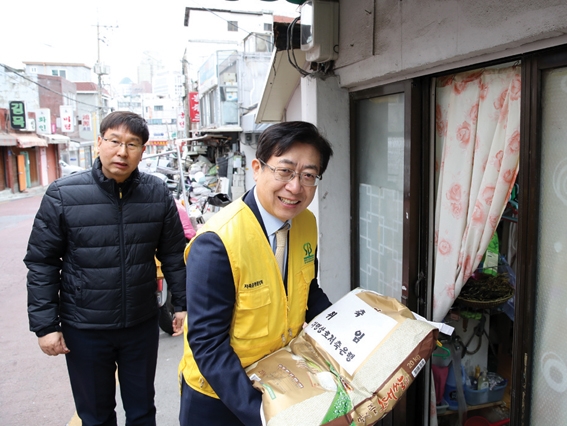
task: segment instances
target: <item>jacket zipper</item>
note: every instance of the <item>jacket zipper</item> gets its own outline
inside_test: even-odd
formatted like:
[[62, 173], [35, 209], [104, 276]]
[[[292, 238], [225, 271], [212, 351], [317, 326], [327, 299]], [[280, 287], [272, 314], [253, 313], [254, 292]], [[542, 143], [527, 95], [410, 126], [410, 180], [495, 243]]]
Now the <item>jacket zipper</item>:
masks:
[[123, 224], [123, 218], [122, 199], [123, 195], [121, 186], [118, 186], [118, 192], [119, 198], [118, 202], [119, 220], [119, 231], [120, 253], [120, 257], [122, 288], [122, 316], [122, 326], [125, 327], [127, 318], [126, 317], [126, 283], [125, 258]]

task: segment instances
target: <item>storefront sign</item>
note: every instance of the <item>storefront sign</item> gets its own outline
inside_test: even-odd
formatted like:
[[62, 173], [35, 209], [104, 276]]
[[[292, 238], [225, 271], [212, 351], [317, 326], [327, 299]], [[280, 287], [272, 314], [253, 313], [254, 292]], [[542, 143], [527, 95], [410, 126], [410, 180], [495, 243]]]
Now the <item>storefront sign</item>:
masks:
[[46, 108], [42, 108], [35, 111], [36, 115], [37, 127], [37, 133], [42, 134], [47, 134], [51, 133], [51, 118], [50, 109]]
[[189, 95], [190, 118], [190, 119], [193, 124], [194, 122], [198, 123], [200, 122], [200, 118], [199, 97], [198, 92], [190, 92]]
[[62, 131], [65, 132], [73, 132], [74, 130], [73, 111], [72, 107], [63, 105], [61, 106], [60, 107], [60, 115]]
[[204, 94], [210, 89], [218, 84], [217, 69], [217, 54], [213, 54], [207, 60], [200, 68], [198, 72], [199, 87], [199, 91]]
[[89, 114], [84, 114], [82, 115], [81, 124], [81, 129], [84, 131], [91, 131], [91, 115]]
[[182, 110], [178, 115], [177, 122], [177, 129], [180, 130], [184, 130], [185, 128], [185, 114]]
[[26, 116], [25, 105], [23, 101], [9, 101], [10, 115], [10, 124], [13, 129], [22, 130], [26, 129]]

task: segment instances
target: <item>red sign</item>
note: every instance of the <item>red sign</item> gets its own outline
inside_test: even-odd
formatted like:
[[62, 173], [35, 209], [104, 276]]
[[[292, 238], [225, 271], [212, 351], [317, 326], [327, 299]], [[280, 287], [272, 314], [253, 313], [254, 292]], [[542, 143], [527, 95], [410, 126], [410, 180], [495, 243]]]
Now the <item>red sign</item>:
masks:
[[199, 98], [198, 92], [190, 92], [189, 95], [189, 102], [190, 118], [191, 122], [200, 122]]
[[185, 128], [185, 114], [182, 110], [178, 115], [177, 120], [177, 129], [180, 130], [184, 130]]
[[85, 131], [91, 131], [91, 117], [89, 113], [82, 115], [82, 130]]
[[73, 132], [74, 130], [73, 111], [72, 107], [64, 105], [60, 105], [60, 109], [61, 127], [63, 132]]

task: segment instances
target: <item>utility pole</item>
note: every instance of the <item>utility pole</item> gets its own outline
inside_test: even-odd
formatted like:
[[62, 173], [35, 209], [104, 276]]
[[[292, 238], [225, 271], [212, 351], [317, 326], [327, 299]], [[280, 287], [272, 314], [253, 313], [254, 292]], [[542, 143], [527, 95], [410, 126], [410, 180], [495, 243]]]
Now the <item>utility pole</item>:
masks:
[[[106, 111], [106, 109], [103, 104], [103, 91], [102, 76], [110, 74], [110, 68], [108, 65], [104, 65], [101, 61], [101, 48], [100, 43], [101, 41], [105, 42], [100, 35], [100, 28], [102, 27], [107, 29], [111, 29], [118, 28], [118, 26], [101, 26], [97, 18], [97, 62], [94, 67], [94, 71], [98, 78], [98, 85], [97, 89], [98, 95], [98, 105], [96, 117], [95, 132], [97, 132], [98, 127], [103, 118], [103, 116]], [[97, 146], [95, 142], [95, 156], [99, 155], [96, 151]]]

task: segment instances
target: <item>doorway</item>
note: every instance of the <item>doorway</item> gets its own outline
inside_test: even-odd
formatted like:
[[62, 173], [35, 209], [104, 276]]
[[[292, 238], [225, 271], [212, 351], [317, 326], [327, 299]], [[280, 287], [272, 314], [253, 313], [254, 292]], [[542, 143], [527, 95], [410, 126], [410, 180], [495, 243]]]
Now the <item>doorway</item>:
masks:
[[[420, 229], [426, 227], [427, 215], [421, 206], [428, 198], [423, 189], [428, 187], [429, 178], [422, 171], [422, 135], [424, 131], [421, 125], [422, 89], [420, 83], [407, 81], [351, 94], [351, 156], [353, 163], [351, 180], [353, 197], [351, 245], [353, 249], [351, 286], [365, 288], [395, 298], [415, 312], [425, 316], [426, 300], [424, 268], [427, 264], [426, 241], [420, 238]], [[430, 385], [426, 375], [421, 375], [389, 414], [379, 424], [383, 426], [394, 424], [405, 425], [419, 425], [428, 411], [428, 405], [421, 396]]]
[[565, 47], [544, 52], [539, 52], [526, 58], [525, 75], [525, 86], [531, 89], [525, 96], [526, 109], [522, 150], [531, 154], [522, 158], [521, 167], [527, 172], [520, 174], [520, 186], [525, 189], [521, 195], [518, 250], [519, 280], [518, 285], [522, 292], [521, 302], [516, 308], [515, 332], [519, 337], [514, 348], [515, 361], [519, 363], [524, 360], [525, 375], [521, 369], [514, 369], [514, 380], [522, 385], [518, 389], [517, 403], [525, 405], [526, 411], [514, 413], [513, 424], [562, 424], [567, 413], [567, 343], [563, 338], [567, 296], [564, 278], [567, 271], [566, 253], [567, 241], [565, 232], [559, 230], [566, 218], [566, 185], [567, 143], [564, 118], [567, 114], [567, 51]]
[[461, 424], [469, 417], [479, 415], [493, 423], [510, 418], [510, 400], [513, 335], [518, 196], [517, 176], [519, 168], [520, 144], [521, 76], [519, 63], [510, 63], [438, 77], [435, 81], [435, 229], [433, 288], [433, 319], [453, 326], [455, 330], [451, 336], [441, 336], [442, 347], [432, 357], [432, 375], [435, 391], [430, 398], [436, 402], [431, 418], [431, 424], [448, 425]]
[[[455, 326], [460, 340], [465, 368], [465, 378], [476, 375], [476, 369], [499, 375], [499, 384], [485, 395], [471, 393], [466, 409], [467, 416], [480, 415], [492, 421], [509, 416], [512, 425], [545, 424], [561, 424], [567, 411], [564, 401], [567, 389], [567, 348], [561, 336], [567, 296], [563, 279], [567, 270], [565, 233], [559, 230], [567, 214], [567, 144], [564, 118], [567, 114], [567, 49], [562, 47], [524, 55], [462, 71], [467, 72], [516, 66], [521, 74], [519, 130], [514, 147], [519, 149], [519, 172], [506, 176], [510, 183], [492, 232], [483, 236], [486, 245], [477, 245], [476, 261], [468, 264], [471, 274], [495, 261], [496, 275], [506, 275], [513, 296], [483, 305], [466, 306], [457, 298], [472, 274], [463, 277], [463, 284], [448, 307], [445, 320]], [[445, 74], [351, 93], [353, 211], [352, 216], [352, 287], [361, 286], [392, 295], [416, 312], [431, 318], [434, 308], [435, 262], [433, 252], [439, 236], [435, 231], [438, 173], [441, 160], [436, 149], [435, 136], [438, 113], [435, 106], [435, 82], [450, 75]], [[449, 409], [442, 403], [430, 410], [431, 371], [423, 370], [421, 385], [414, 384], [407, 399], [400, 403], [406, 414], [396, 411], [381, 424], [440, 424], [458, 416], [458, 409]], [[455, 165], [455, 174], [468, 164]]]

